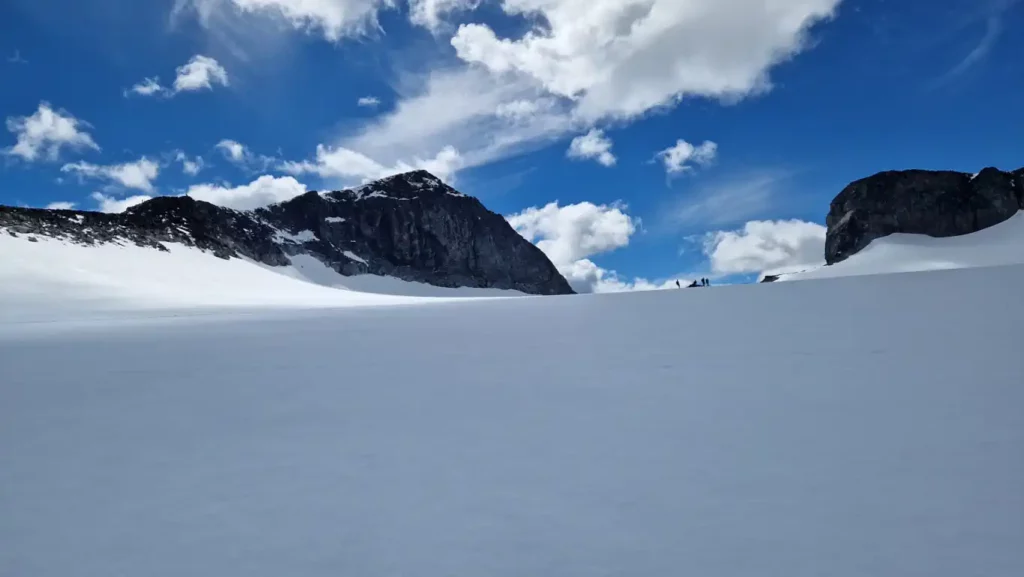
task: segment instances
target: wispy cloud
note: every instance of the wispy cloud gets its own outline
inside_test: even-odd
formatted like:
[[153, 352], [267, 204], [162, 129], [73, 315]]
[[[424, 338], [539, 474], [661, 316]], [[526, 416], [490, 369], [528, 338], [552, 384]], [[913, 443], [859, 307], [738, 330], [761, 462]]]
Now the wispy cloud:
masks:
[[21, 56], [20, 50], [15, 50], [14, 54], [6, 59], [8, 63], [17, 64], [28, 64], [28, 61]]
[[656, 228], [678, 232], [693, 232], [731, 226], [764, 216], [776, 208], [785, 192], [783, 187], [795, 175], [792, 171], [777, 169], [762, 169], [705, 183], [678, 195], [665, 210], [660, 211], [664, 216]]
[[945, 85], [961, 76], [986, 59], [992, 51], [1005, 30], [1004, 20], [1005, 14], [1021, 0], [997, 0], [988, 3], [984, 17], [985, 27], [983, 35], [970, 51], [956, 64], [930, 83], [929, 87], [934, 89]]

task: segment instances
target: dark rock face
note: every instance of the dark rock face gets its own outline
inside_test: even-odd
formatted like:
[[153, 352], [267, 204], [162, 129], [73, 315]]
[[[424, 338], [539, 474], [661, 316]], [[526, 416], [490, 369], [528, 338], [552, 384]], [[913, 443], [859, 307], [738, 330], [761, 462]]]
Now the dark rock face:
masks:
[[394, 176], [355, 189], [325, 193], [310, 192], [291, 200], [252, 211], [236, 211], [186, 197], [159, 197], [131, 208], [121, 214], [0, 207], [0, 226], [10, 233], [52, 236], [84, 244], [126, 242], [167, 251], [163, 243], [181, 243], [209, 251], [222, 258], [245, 257], [276, 267], [290, 264], [289, 256], [309, 254], [343, 275], [367, 274], [384, 275], [441, 286], [509, 289], [539, 295], [571, 294], [573, 290], [541, 250], [521, 237], [501, 216], [486, 209], [477, 199], [461, 194], [423, 170]]
[[865, 248], [872, 240], [896, 233], [922, 234], [937, 237], [947, 237], [968, 234], [1000, 223], [1024, 208], [1024, 169], [1013, 172], [1004, 172], [994, 168], [986, 168], [976, 175], [956, 172], [912, 170], [883, 172], [850, 184], [832, 201], [826, 221], [827, 229], [825, 256], [827, 265], [839, 262]]

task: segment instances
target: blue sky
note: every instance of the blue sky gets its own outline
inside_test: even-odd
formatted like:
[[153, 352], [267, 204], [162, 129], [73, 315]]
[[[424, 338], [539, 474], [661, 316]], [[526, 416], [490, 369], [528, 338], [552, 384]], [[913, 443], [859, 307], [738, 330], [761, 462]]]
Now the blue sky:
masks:
[[84, 209], [117, 210], [154, 194], [185, 194], [244, 209], [312, 189], [339, 188], [410, 168], [427, 168], [503, 215], [543, 249], [581, 291], [643, 288], [701, 275], [729, 281], [755, 278], [759, 272], [811, 266], [820, 261], [827, 204], [847, 182], [885, 169], [923, 168], [975, 171], [991, 164], [1008, 170], [1024, 166], [1019, 126], [1024, 125], [1024, 34], [1024, 3], [1013, 0], [308, 0], [9, 0], [0, 5], [0, 111], [6, 119], [0, 164], [0, 203], [40, 207], [63, 201]]

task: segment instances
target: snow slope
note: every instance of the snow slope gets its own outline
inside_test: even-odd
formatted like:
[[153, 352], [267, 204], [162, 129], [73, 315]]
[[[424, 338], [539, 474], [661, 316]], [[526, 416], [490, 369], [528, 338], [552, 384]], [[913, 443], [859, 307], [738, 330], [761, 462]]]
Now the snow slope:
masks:
[[767, 285], [591, 296], [433, 301], [412, 306], [294, 309], [155, 324], [78, 323], [72, 330], [39, 330], [63, 324], [0, 322], [0, 572], [4, 577], [359, 576], [575, 577], [692, 575], [702, 577], [1004, 577], [1024, 575], [1024, 360], [1018, 348], [1024, 317], [1024, 266]]
[[923, 235], [895, 234], [875, 240], [866, 248], [847, 259], [834, 265], [783, 276], [778, 280], [806, 280], [847, 276], [982, 267], [1024, 263], [1024, 210], [1002, 223], [972, 234], [955, 237], [936, 238]]
[[101, 312], [109, 314], [135, 310], [190, 310], [229, 307], [233, 308], [375, 306], [418, 303], [429, 297], [498, 296], [522, 295], [518, 292], [471, 288], [450, 289], [371, 275], [348, 277], [339, 274], [309, 255], [294, 256], [291, 267], [272, 267], [241, 259], [220, 259], [209, 253], [179, 244], [167, 244], [169, 253], [136, 246], [108, 244], [89, 247], [41, 236], [31, 242], [27, 236], [12, 237], [0, 231], [0, 319], [38, 320]]

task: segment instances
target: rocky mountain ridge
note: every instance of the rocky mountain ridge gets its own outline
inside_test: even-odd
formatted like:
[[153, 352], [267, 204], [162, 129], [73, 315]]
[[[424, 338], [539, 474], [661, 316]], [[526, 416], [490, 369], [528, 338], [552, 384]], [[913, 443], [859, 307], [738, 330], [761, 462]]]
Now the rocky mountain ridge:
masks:
[[222, 258], [244, 257], [272, 266], [289, 266], [289, 255], [310, 254], [342, 275], [375, 274], [445, 287], [497, 288], [541, 295], [572, 294], [570, 286], [540, 249], [520, 236], [503, 217], [486, 209], [476, 198], [462, 194], [423, 170], [392, 176], [354, 189], [322, 193], [309, 192], [287, 201], [251, 211], [229, 209], [184, 196], [155, 198], [116, 214], [68, 210], [51, 210], [0, 206], [0, 228], [12, 235], [45, 235], [85, 245], [128, 242], [165, 251], [169, 242], [200, 248]]
[[976, 174], [946, 171], [908, 170], [882, 172], [854, 182], [843, 189], [832, 202], [826, 220], [827, 230], [825, 250], [826, 265], [840, 262], [866, 247], [873, 240], [896, 233], [920, 234], [935, 237], [949, 237], [973, 233], [1004, 221], [1024, 209], [1024, 168], [1009, 172], [989, 167]]

